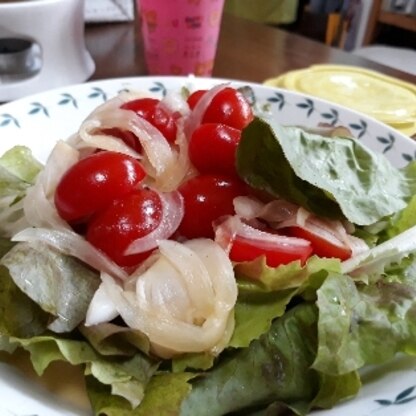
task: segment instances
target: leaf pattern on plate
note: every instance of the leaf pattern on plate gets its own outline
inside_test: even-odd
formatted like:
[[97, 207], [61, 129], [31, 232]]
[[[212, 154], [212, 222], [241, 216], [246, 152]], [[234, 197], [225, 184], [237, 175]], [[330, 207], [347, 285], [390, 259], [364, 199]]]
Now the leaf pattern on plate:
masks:
[[402, 157], [406, 162], [410, 162], [414, 160], [416, 160], [416, 150], [413, 155], [411, 154], [406, 153], [402, 153]]
[[358, 133], [358, 138], [362, 138], [367, 132], [367, 130], [368, 126], [366, 121], [360, 119], [358, 123], [353, 123], [349, 124], [349, 127]]
[[385, 153], [391, 150], [393, 147], [396, 139], [395, 138], [390, 132], [387, 137], [382, 137], [378, 136], [377, 139], [378, 141], [384, 145], [386, 145], [384, 149], [383, 148], [383, 153]]
[[63, 97], [58, 103], [58, 105], [71, 105], [71, 104], [76, 108], [78, 108], [77, 100], [70, 94], [68, 93], [62, 93], [61, 96]]
[[154, 86], [152, 87], [150, 87], [149, 91], [156, 93], [161, 93], [164, 98], [165, 94], [166, 96], [167, 90], [165, 86], [162, 82], [154, 82]]
[[394, 400], [383, 399], [379, 399], [373, 400], [377, 403], [384, 407], [389, 406], [406, 404], [416, 399], [416, 395], [411, 396], [411, 395], [414, 391], [416, 387], [416, 386], [412, 386], [408, 388], [407, 388], [399, 393], [394, 399]]
[[276, 92], [272, 97], [267, 98], [267, 101], [270, 103], [277, 104], [277, 107], [280, 112], [284, 107], [286, 103], [285, 97], [284, 94]]
[[299, 103], [296, 106], [302, 109], [306, 109], [307, 111], [307, 117], [311, 117], [310, 116], [315, 110], [315, 106], [314, 101], [308, 98], [304, 100], [306, 101], [305, 102]]
[[29, 112], [28, 114], [32, 115], [36, 114], [41, 113], [48, 117], [49, 117], [49, 113], [46, 107], [40, 103], [38, 102], [35, 102], [31, 103], [32, 108]]
[[0, 127], [5, 127], [11, 124], [14, 124], [15, 126], [20, 128], [20, 124], [17, 119], [10, 114], [1, 114], [0, 117], [2, 117], [2, 119], [0, 122]]
[[102, 89], [97, 87], [93, 87], [92, 89], [93, 93], [92, 91], [88, 96], [88, 98], [101, 98], [104, 103], [107, 99], [107, 95], [106, 92]]
[[339, 119], [339, 115], [338, 111], [330, 107], [329, 112], [327, 112], [321, 113], [321, 116], [327, 121], [328, 121], [331, 126], [335, 126], [338, 123]]

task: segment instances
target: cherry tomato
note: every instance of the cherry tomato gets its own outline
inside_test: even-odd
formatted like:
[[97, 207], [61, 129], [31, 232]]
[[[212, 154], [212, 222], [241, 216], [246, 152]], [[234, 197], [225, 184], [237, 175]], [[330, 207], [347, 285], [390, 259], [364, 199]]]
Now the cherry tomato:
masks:
[[168, 114], [164, 109], [159, 106], [160, 100], [151, 98], [141, 98], [124, 103], [121, 108], [133, 111], [141, 117], [145, 119], [160, 131], [169, 142], [172, 143], [176, 140], [176, 131], [177, 133], [176, 119], [175, 115]]
[[213, 98], [211, 102], [208, 106], [202, 118], [202, 123], [222, 123], [241, 130], [249, 124], [253, 119], [253, 113], [250, 105], [243, 95], [235, 89], [230, 87], [226, 87], [217, 93]]
[[247, 188], [245, 184], [238, 179], [220, 175], [206, 174], [194, 177], [181, 185], [178, 190], [183, 195], [185, 211], [184, 217], [178, 229], [178, 234], [189, 239], [201, 237], [214, 238], [214, 233], [212, 223], [221, 216], [234, 214], [233, 199], [241, 195], [247, 195]]
[[137, 265], [150, 255], [152, 250], [137, 254], [125, 255], [124, 252], [133, 241], [139, 238], [146, 236], [158, 226], [162, 217], [162, 204], [157, 193], [148, 189], [141, 188], [120, 199], [114, 201], [103, 211], [94, 216], [88, 225], [86, 239], [94, 246], [102, 251], [117, 264], [122, 267], [132, 267]]
[[55, 204], [60, 217], [69, 222], [77, 222], [85, 220], [97, 211], [103, 209], [114, 200], [132, 192], [145, 176], [145, 171], [137, 160], [129, 156], [119, 153], [107, 151], [102, 151], [82, 159], [74, 165], [64, 174], [57, 187], [55, 194]]
[[194, 92], [188, 97], [187, 102], [191, 110], [193, 110], [200, 99], [207, 91], [208, 90], [197, 90]]
[[311, 242], [313, 249], [313, 253], [321, 257], [333, 258], [337, 258], [341, 260], [345, 260], [351, 257], [352, 253], [351, 249], [343, 244], [340, 240], [338, 245], [316, 234], [302, 228], [298, 227], [291, 227], [288, 231], [291, 235], [298, 237], [303, 238]]
[[270, 267], [276, 267], [283, 264], [287, 264], [296, 260], [300, 260], [302, 264], [312, 255], [312, 248], [310, 244], [309, 245], [289, 244], [290, 237], [283, 237], [288, 240], [286, 244], [277, 239], [273, 242], [268, 242], [267, 239], [259, 239], [253, 240], [237, 236], [233, 242], [229, 255], [231, 260], [236, 262], [249, 261], [253, 260], [263, 255], [266, 257], [266, 264]]
[[236, 155], [236, 150], [241, 137], [241, 131], [232, 127], [223, 124], [213, 123], [207, 123], [199, 126], [193, 133], [189, 143], [189, 156], [191, 161], [200, 173], [220, 173], [237, 176], [235, 165]]
[[142, 147], [138, 139], [134, 133], [128, 130], [122, 130], [118, 128], [109, 128], [103, 130], [103, 133], [106, 134], [114, 136], [122, 140], [126, 145], [130, 147], [134, 150], [139, 153], [141, 153], [142, 149]]

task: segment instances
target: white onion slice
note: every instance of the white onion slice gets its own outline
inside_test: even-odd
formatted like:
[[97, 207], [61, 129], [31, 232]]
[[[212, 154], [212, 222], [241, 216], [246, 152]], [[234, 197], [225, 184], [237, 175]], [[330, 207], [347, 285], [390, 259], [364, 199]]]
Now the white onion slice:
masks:
[[176, 113], [186, 117], [189, 115], [190, 111], [189, 105], [182, 95], [180, 91], [169, 90], [163, 98], [158, 105], [167, 113], [172, 115]]
[[20, 232], [13, 237], [11, 241], [41, 241], [46, 243], [61, 252], [75, 257], [89, 265], [93, 268], [99, 271], [103, 271], [119, 279], [124, 280], [127, 278], [127, 273], [112, 261], [104, 254], [93, 246], [81, 236], [70, 230], [53, 230], [42, 228], [29, 228]]
[[245, 223], [237, 216], [231, 216], [224, 219], [222, 223], [216, 225], [215, 234], [215, 241], [227, 252], [229, 252], [232, 246], [233, 241], [237, 238], [249, 240], [253, 242], [258, 241], [265, 249], [269, 248], [272, 249], [277, 246], [282, 247], [284, 246], [286, 251], [290, 252], [291, 251], [298, 252], [299, 248], [308, 247], [310, 246], [310, 242], [304, 239], [295, 237], [290, 237], [263, 231], [253, 227]]
[[43, 170], [38, 176], [34, 186], [29, 188], [23, 202], [24, 211], [27, 223], [33, 226], [60, 229], [69, 229], [68, 224], [60, 218], [53, 201], [55, 190], [59, 182], [66, 171], [78, 161], [79, 156], [79, 152], [63, 141], [58, 141], [51, 153]]
[[102, 282], [101, 284], [95, 293], [88, 308], [85, 320], [85, 326], [90, 326], [99, 324], [104, 322], [108, 322], [112, 320], [118, 316], [117, 310], [113, 304], [110, 297], [108, 295]]
[[363, 240], [349, 234], [341, 221], [320, 218], [304, 209], [299, 207], [297, 215], [275, 226], [276, 229], [280, 229], [288, 227], [297, 226], [306, 230], [330, 243], [330, 244], [343, 249], [350, 250], [353, 256], [369, 249], [368, 245]]
[[149, 339], [153, 352], [165, 359], [181, 353], [209, 351], [217, 355], [228, 342], [233, 330], [233, 309], [237, 296], [237, 289], [231, 262], [221, 248], [210, 239], [191, 240], [183, 245], [173, 241], [160, 241], [160, 251], [153, 263], [144, 273], [137, 275], [136, 291], [126, 290], [109, 276], [103, 273], [102, 279], [108, 295], [127, 325], [144, 333]]
[[117, 113], [111, 118], [106, 118], [104, 122], [97, 119], [85, 120], [80, 127], [79, 132], [79, 140], [76, 146], [78, 149], [91, 148], [117, 152], [125, 154], [137, 159], [141, 159], [141, 155], [134, 150], [120, 139], [109, 134], [104, 134], [102, 130], [111, 128], [115, 126], [125, 126], [128, 122], [128, 117], [117, 117], [121, 113]]
[[241, 218], [249, 220], [256, 218], [260, 218], [265, 220], [270, 223], [273, 223], [287, 220], [297, 215], [297, 213], [299, 206], [283, 199], [279, 199], [266, 203], [264, 203], [254, 197], [241, 196], [234, 198], [233, 202], [235, 211]]
[[127, 255], [142, 253], [157, 247], [160, 240], [168, 239], [176, 230], [181, 222], [184, 215], [184, 209], [183, 196], [177, 191], [169, 193], [162, 193], [158, 192], [162, 206], [162, 217], [160, 223], [157, 228], [147, 235], [132, 242], [127, 248], [123, 254]]

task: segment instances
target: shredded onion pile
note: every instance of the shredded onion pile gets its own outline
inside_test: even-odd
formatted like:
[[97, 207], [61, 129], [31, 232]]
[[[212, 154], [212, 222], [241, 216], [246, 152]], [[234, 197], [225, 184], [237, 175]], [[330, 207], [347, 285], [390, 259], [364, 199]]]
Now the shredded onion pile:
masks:
[[[144, 271], [140, 268], [124, 286], [118, 285], [110, 275], [103, 273], [102, 278], [107, 300], [111, 299], [113, 306], [129, 326], [144, 333], [149, 339], [153, 352], [166, 359], [180, 353], [209, 351], [215, 355], [221, 352], [231, 337], [234, 328], [233, 309], [237, 296], [237, 288], [232, 265], [226, 253], [214, 242], [208, 239], [195, 239], [182, 244], [167, 240], [159, 243], [159, 251], [151, 259], [151, 265]], [[98, 293], [91, 303], [86, 324], [98, 324], [97, 317], [106, 315], [102, 311], [102, 293]]]

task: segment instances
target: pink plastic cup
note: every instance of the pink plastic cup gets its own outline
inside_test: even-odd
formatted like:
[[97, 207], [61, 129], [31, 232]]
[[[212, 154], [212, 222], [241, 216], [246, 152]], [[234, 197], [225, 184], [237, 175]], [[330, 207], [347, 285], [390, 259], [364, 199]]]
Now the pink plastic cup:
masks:
[[224, 4], [224, 0], [137, 0], [138, 9], [141, 22], [142, 34], [144, 42], [146, 63], [149, 74], [154, 75], [186, 75], [193, 74], [197, 76], [211, 76], [214, 64], [221, 21]]

